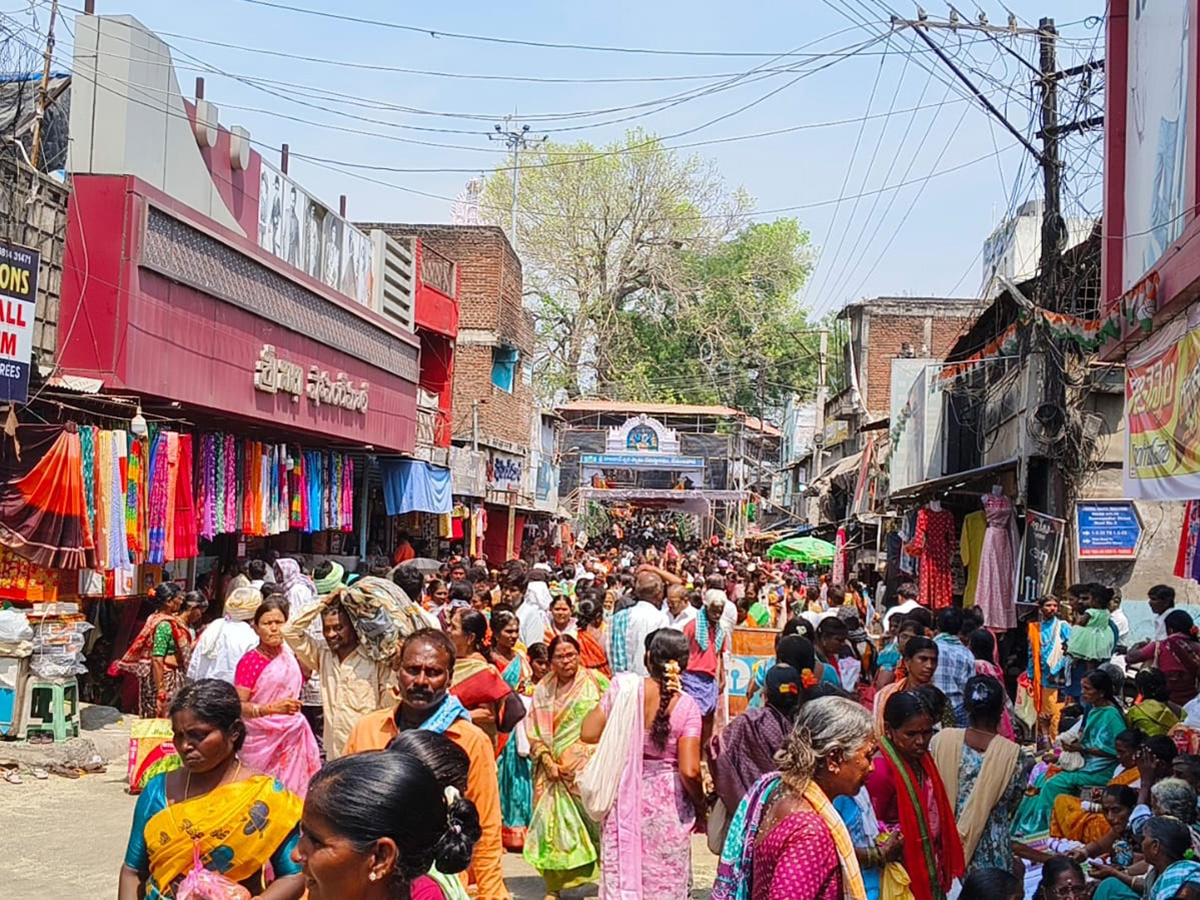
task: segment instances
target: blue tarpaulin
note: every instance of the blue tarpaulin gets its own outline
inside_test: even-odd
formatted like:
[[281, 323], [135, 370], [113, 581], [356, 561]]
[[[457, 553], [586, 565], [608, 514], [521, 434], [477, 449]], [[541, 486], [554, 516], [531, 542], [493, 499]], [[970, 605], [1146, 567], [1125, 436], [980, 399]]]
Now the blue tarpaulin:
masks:
[[385, 460], [380, 463], [386, 510], [388, 515], [398, 515], [415, 511], [443, 514], [450, 513], [453, 506], [450, 470], [418, 460]]

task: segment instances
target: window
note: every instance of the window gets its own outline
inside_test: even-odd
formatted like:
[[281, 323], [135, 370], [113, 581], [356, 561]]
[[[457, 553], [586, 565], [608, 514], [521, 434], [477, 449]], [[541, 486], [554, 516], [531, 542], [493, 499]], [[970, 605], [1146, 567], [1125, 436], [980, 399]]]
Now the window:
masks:
[[519, 352], [516, 348], [503, 346], [493, 348], [493, 359], [491, 380], [495, 387], [508, 393], [513, 393], [516, 370], [519, 359]]

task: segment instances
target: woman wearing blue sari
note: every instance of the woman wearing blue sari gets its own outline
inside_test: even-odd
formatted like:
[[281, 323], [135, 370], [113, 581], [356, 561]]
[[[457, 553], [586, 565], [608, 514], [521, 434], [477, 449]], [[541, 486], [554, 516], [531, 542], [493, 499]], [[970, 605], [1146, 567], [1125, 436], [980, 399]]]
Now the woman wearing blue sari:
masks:
[[[520, 741], [515, 733], [508, 737], [497, 759], [497, 772], [500, 789], [503, 845], [507, 850], [518, 851], [522, 849], [532, 812], [532, 789], [531, 768], [529, 758], [520, 754]], [[507, 685], [525, 700], [527, 706], [535, 684], [526, 654], [519, 643], [520, 625], [514, 611], [498, 606], [491, 614], [491, 628], [493, 637], [492, 662]]]
[[1117, 735], [1126, 729], [1125, 719], [1117, 704], [1113, 681], [1103, 669], [1095, 669], [1084, 675], [1081, 700], [1088, 707], [1078, 736], [1064, 735], [1059, 739], [1063, 749], [1081, 753], [1084, 761], [1082, 767], [1068, 771], [1060, 770], [1048, 778], [1044, 776], [1036, 794], [1026, 797], [1018, 809], [1011, 829], [1014, 836], [1025, 837], [1047, 832], [1055, 799], [1064, 794], [1079, 795], [1084, 788], [1105, 786], [1111, 778], [1117, 762], [1115, 744]]

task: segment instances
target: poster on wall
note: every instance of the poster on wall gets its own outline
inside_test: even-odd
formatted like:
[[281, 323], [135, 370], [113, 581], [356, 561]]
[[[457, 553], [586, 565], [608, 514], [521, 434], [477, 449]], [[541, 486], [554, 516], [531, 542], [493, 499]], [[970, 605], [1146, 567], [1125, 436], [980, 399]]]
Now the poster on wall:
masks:
[[1064, 541], [1066, 520], [1057, 518], [1031, 510], [1026, 512], [1024, 533], [1022, 537], [1020, 559], [1020, 573], [1018, 581], [1018, 602], [1036, 603], [1040, 597], [1052, 595]]
[[32, 355], [40, 254], [36, 250], [0, 240], [0, 400], [11, 403], [25, 403], [28, 398], [28, 387]]
[[1169, 2], [1130, 3], [1125, 164], [1125, 209], [1123, 267], [1123, 289], [1130, 290], [1157, 262], [1184, 230], [1187, 203], [1186, 178], [1186, 140], [1190, 127], [1187, 118], [1191, 3], [1176, 0]]
[[373, 246], [368, 236], [354, 227], [310, 195], [291, 178], [264, 161], [260, 178], [258, 237], [259, 246], [332, 288], [364, 305], [369, 305], [372, 296]]
[[1126, 449], [1124, 471], [1125, 494], [1132, 499], [1185, 500], [1200, 496], [1200, 331], [1193, 326], [1171, 343], [1172, 332], [1160, 332], [1144, 357], [1130, 358], [1126, 368]]

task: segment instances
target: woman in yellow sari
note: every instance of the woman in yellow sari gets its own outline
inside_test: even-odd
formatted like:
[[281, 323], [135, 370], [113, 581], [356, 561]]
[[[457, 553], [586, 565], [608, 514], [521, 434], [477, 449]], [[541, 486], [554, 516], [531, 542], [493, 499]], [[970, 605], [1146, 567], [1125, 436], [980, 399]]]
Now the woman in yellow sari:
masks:
[[[292, 855], [298, 840], [303, 802], [275, 780], [242, 766], [238, 753], [245, 736], [240, 700], [232, 684], [205, 678], [181, 689], [170, 706], [174, 741], [184, 767], [152, 779], [140, 795], [119, 880], [117, 900], [171, 900], [198, 857], [207, 877], [240, 884], [253, 896], [273, 900], [299, 900], [306, 886]], [[274, 879], [268, 884], [264, 872], [269, 862]]]
[[579, 644], [574, 637], [562, 633], [552, 641], [549, 649], [551, 670], [535, 689], [530, 719], [527, 725], [534, 780], [534, 808], [523, 850], [524, 858], [544, 877], [548, 898], [557, 897], [562, 890], [591, 882], [598, 876], [599, 828], [584, 811], [575, 782], [595, 747], [581, 740], [581, 726], [588, 713], [598, 706], [610, 682], [598, 671], [581, 666]]

